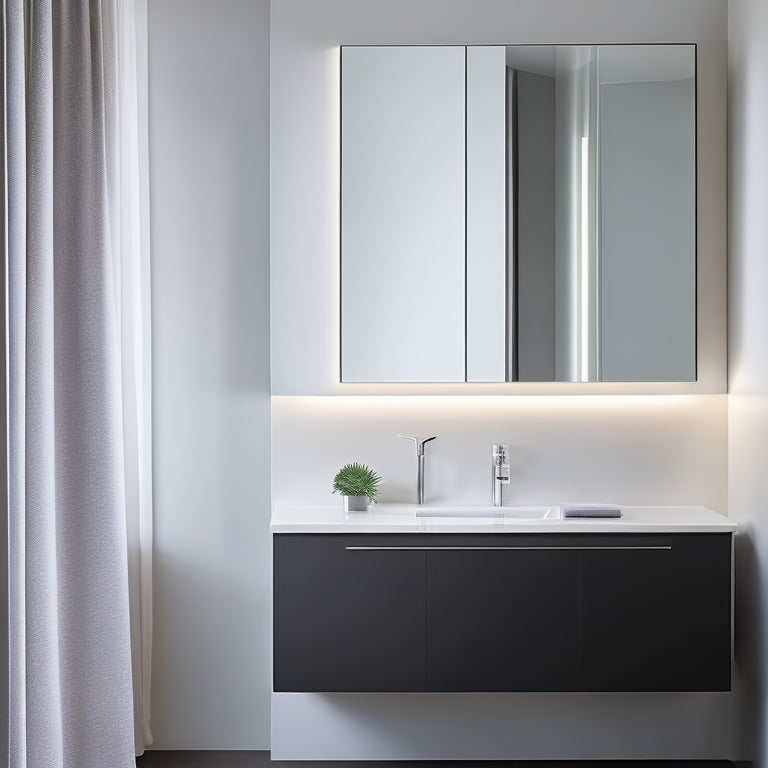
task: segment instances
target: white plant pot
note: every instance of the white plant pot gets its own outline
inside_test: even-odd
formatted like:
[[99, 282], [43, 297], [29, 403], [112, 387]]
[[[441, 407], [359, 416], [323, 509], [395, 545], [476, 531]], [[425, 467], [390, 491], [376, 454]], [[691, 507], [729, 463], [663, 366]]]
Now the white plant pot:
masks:
[[368, 496], [348, 496], [344, 495], [344, 508], [345, 512], [366, 512], [368, 508]]

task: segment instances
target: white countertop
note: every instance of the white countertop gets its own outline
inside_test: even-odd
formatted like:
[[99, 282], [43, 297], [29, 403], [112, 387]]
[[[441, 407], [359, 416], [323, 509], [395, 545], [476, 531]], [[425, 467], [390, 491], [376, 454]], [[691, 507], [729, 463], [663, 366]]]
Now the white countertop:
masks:
[[[562, 518], [558, 505], [538, 508], [545, 519], [532, 519], [526, 516], [526, 509], [534, 509], [533, 504], [523, 508], [515, 507], [490, 508], [479, 505], [475, 507], [427, 507], [431, 517], [416, 516], [424, 509], [412, 504], [374, 504], [369, 512], [345, 513], [340, 499], [338, 505], [314, 506], [277, 505], [272, 516], [270, 530], [274, 533], [408, 533], [418, 532], [439, 533], [547, 533], [570, 532], [599, 533], [604, 532], [629, 533], [734, 532], [737, 524], [725, 516], [707, 508], [692, 506], [622, 506], [622, 518]], [[487, 517], [492, 514], [504, 514], [505, 510], [511, 515], [517, 514], [523, 517]], [[471, 515], [479, 512], [488, 514], [473, 520]]]

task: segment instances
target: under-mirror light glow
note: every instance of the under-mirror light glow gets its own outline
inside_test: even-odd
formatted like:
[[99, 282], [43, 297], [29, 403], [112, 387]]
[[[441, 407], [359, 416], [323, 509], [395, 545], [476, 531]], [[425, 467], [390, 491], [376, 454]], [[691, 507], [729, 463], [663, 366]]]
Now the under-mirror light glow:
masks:
[[436, 412], [445, 416], [454, 415], [459, 419], [468, 413], [487, 412], [491, 415], [502, 416], [506, 414], [525, 413], [537, 418], [547, 412], [557, 417], [561, 410], [581, 414], [594, 410], [624, 411], [628, 413], [635, 409], [671, 408], [678, 410], [721, 407], [727, 400], [727, 394], [607, 394], [597, 393], [592, 395], [569, 394], [554, 395], [528, 394], [513, 397], [503, 394], [481, 395], [452, 394], [442, 395], [390, 395], [374, 394], [352, 395], [271, 395], [272, 407], [301, 413], [308, 418], [311, 411], [321, 412], [348, 413], [352, 419], [364, 418], [388, 420], [394, 413], [411, 412], [415, 415], [426, 415]]
[[580, 306], [580, 347], [581, 351], [580, 372], [580, 381], [585, 382], [589, 380], [589, 141], [588, 137], [581, 137], [581, 236], [580, 261], [581, 285]]

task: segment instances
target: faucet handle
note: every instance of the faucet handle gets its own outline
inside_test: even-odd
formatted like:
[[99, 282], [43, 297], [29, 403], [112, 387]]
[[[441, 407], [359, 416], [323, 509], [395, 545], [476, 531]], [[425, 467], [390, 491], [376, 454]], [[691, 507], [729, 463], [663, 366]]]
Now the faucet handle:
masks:
[[436, 436], [424, 438], [408, 435], [402, 435], [398, 434], [396, 437], [404, 439], [408, 439], [414, 441], [416, 450], [416, 455], [420, 456], [424, 455], [424, 445], [428, 442], [436, 439]]
[[509, 461], [509, 444], [493, 444], [493, 451], [494, 478], [499, 481], [505, 484], [509, 484], [510, 480], [510, 473], [511, 469]]

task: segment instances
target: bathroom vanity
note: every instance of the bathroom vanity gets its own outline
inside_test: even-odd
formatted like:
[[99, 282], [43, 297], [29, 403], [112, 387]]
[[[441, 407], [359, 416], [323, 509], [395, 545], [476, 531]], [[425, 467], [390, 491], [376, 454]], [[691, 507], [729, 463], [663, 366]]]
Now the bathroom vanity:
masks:
[[388, 511], [344, 515], [342, 510], [328, 507], [276, 508], [272, 521], [274, 545], [274, 691], [279, 692], [518, 692], [730, 691], [732, 628], [732, 537], [736, 524], [720, 514], [700, 507], [625, 507], [622, 519], [561, 519], [555, 507], [517, 516], [475, 517], [448, 513], [422, 517], [417, 506], [395, 505]]

